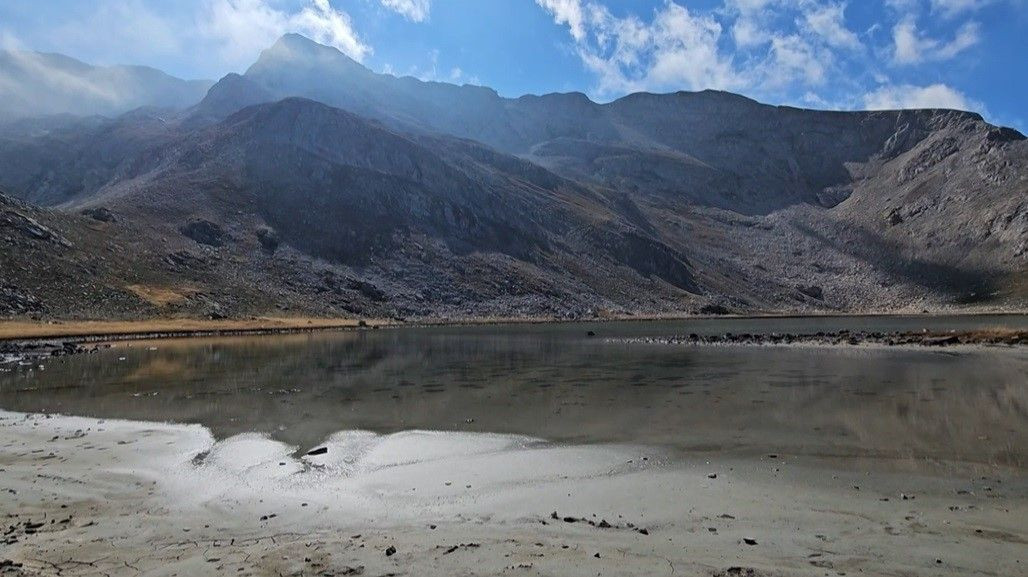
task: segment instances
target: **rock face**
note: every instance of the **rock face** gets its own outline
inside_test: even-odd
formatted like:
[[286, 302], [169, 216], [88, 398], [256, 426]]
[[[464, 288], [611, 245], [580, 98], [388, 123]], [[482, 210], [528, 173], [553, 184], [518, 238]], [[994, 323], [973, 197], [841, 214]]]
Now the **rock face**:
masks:
[[[373, 73], [333, 49], [290, 34], [268, 49], [244, 75], [227, 75], [199, 104], [173, 117], [138, 111], [112, 119], [53, 119], [13, 124], [0, 131], [0, 185], [30, 202], [90, 216], [74, 220], [74, 226], [122, 238], [130, 251], [154, 256], [158, 264], [147, 283], [175, 287], [183, 310], [254, 312], [297, 310], [329, 314], [575, 316], [615, 313], [916, 310], [945, 307], [1025, 307], [1028, 302], [1028, 142], [1018, 132], [990, 125], [975, 114], [953, 111], [821, 112], [769, 106], [726, 92], [635, 94], [606, 105], [577, 93], [504, 99], [488, 88], [431, 83]], [[115, 278], [132, 275], [120, 265], [96, 264]]]

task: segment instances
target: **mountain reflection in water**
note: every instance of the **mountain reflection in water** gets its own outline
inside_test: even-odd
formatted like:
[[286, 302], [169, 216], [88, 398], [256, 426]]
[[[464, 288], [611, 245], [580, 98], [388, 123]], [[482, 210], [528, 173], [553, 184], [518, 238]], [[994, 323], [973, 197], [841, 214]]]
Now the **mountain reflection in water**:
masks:
[[608, 324], [422, 328], [285, 336], [196, 339], [124, 344], [98, 354], [55, 359], [39, 370], [0, 374], [0, 409], [204, 424], [219, 438], [250, 431], [266, 432], [276, 439], [306, 448], [343, 429], [387, 433], [415, 429], [510, 433], [574, 443], [614, 442], [660, 445], [672, 451], [805, 454], [813, 456], [886, 458], [901, 463], [964, 461], [1025, 468], [1028, 460], [1028, 351], [982, 349], [936, 350], [841, 348], [698, 347], [618, 343], [610, 337], [751, 330], [824, 330], [835, 321], [894, 330], [895, 320], [793, 321], [768, 322], [616, 323]]

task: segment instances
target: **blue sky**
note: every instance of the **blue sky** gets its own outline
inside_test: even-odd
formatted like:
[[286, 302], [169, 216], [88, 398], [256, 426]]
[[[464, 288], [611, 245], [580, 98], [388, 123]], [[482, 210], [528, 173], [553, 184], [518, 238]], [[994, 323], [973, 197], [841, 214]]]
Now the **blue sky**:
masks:
[[639, 90], [659, 92], [713, 88], [735, 91], [769, 103], [839, 109], [945, 106], [973, 110], [998, 123], [1028, 130], [1028, 0], [522, 0], [144, 0], [4, 0], [0, 5], [0, 46], [59, 52], [96, 64], [149, 64], [181, 77], [215, 79], [229, 72], [245, 70], [262, 49], [286, 32], [300, 32], [342, 50], [374, 70], [429, 79], [492, 86], [505, 96], [560, 91], [581, 91], [602, 102]]

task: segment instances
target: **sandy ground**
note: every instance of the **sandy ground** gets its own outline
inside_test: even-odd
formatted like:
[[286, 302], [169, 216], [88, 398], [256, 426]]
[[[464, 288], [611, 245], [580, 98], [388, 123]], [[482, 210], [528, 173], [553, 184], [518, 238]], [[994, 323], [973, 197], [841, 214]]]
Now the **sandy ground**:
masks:
[[[355, 319], [343, 319], [292, 317], [261, 317], [263, 318], [214, 320], [196, 319], [130, 320], [120, 321], [0, 321], [0, 340], [90, 337], [145, 336], [149, 335], [180, 336], [223, 334], [246, 334], [250, 333], [340, 329], [357, 327], [360, 321]], [[367, 320], [368, 326], [390, 324], [381, 320]]]
[[1021, 471], [936, 463], [946, 475], [874, 470], [866, 463], [799, 460], [780, 455], [705, 461], [670, 457], [653, 448], [612, 445], [556, 445], [525, 437], [472, 433], [410, 432], [388, 435], [343, 431], [324, 441], [325, 454], [296, 456], [294, 448], [260, 435], [245, 434], [218, 441], [199, 425], [172, 425], [0, 412], [0, 574], [25, 575], [826, 575], [1025, 575], [1028, 571], [1028, 481]]
[[[224, 319], [220, 320], [184, 318], [125, 320], [58, 320], [40, 321], [0, 319], [0, 341], [83, 337], [100, 338], [105, 337], [154, 336], [200, 336], [339, 329], [356, 327], [361, 321], [356, 319], [305, 317], [269, 317], [242, 319]], [[678, 315], [623, 316], [613, 315], [579, 321], [586, 325], [592, 322], [629, 321], [641, 322], [657, 320], [708, 320], [798, 318], [892, 317], [903, 316], [902, 312], [880, 313], [876, 312], [856, 313], [833, 312], [829, 314], [799, 314], [725, 315], [711, 316], [684, 314]], [[568, 321], [546, 317], [468, 317], [462, 318], [421, 319], [413, 323], [384, 319], [364, 319], [369, 326], [390, 326], [399, 324], [440, 325], [552, 324]], [[1016, 310], [963, 309], [940, 313], [946, 316], [995, 316], [1028, 315], [1028, 311]]]

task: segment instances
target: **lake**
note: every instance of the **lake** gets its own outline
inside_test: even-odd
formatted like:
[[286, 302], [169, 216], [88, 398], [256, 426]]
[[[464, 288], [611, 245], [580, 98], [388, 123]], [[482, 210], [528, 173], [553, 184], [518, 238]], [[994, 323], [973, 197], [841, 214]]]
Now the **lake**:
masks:
[[211, 338], [122, 343], [99, 353], [54, 359], [40, 369], [0, 373], [0, 409], [206, 425], [218, 439], [253, 430], [307, 450], [338, 430], [364, 430], [386, 433], [415, 429], [519, 434], [567, 443], [635, 443], [659, 446], [671, 452], [756, 454], [772, 452], [833, 458], [884, 458], [908, 467], [933, 467], [951, 461], [1024, 467], [1028, 461], [1028, 354], [1022, 349], [948, 349], [789, 347], [701, 347], [617, 342], [617, 338], [697, 333], [816, 332], [842, 329], [884, 331], [1028, 326], [1026, 316], [750, 319], [407, 328], [279, 336]]

